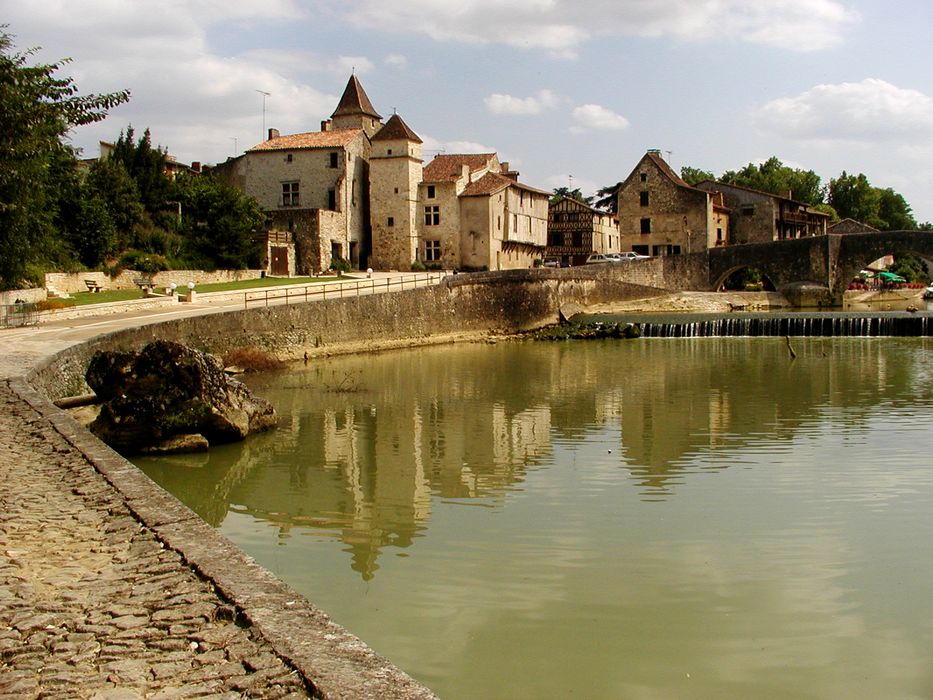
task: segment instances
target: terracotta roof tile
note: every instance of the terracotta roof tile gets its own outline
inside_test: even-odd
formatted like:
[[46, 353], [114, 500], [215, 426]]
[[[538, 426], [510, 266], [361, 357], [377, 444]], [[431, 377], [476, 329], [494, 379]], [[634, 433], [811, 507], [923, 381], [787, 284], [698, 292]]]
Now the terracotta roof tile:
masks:
[[351, 75], [344, 92], [332, 117], [362, 114], [380, 119], [380, 115], [376, 112], [372, 104], [355, 75]]
[[496, 154], [491, 152], [484, 154], [444, 154], [436, 156], [424, 169], [423, 178], [425, 182], [435, 182], [456, 181], [461, 175], [464, 164], [469, 167], [470, 172], [475, 172], [487, 166]]
[[330, 131], [318, 132], [309, 132], [276, 137], [252, 147], [249, 151], [268, 151], [325, 148], [341, 148], [363, 133], [361, 129], [335, 129]]
[[461, 196], [484, 196], [493, 194], [510, 186], [519, 189], [533, 193], [549, 196], [551, 194], [546, 191], [534, 188], [499, 174], [493, 173], [487, 173], [476, 181], [467, 186], [461, 194]]
[[395, 140], [409, 140], [418, 143], [423, 143], [421, 139], [417, 136], [397, 114], [394, 114], [378, 132], [372, 137], [372, 141]]

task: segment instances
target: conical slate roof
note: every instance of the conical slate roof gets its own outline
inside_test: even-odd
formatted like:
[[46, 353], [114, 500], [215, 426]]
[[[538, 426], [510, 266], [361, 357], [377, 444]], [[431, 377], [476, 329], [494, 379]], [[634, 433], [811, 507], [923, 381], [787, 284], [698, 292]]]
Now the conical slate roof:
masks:
[[332, 118], [343, 116], [365, 115], [378, 119], [382, 118], [375, 110], [372, 104], [355, 75], [351, 75], [345, 90], [335, 111], [332, 115]]
[[423, 143], [416, 133], [411, 130], [398, 114], [394, 114], [384, 126], [373, 136], [372, 141], [401, 140], [406, 140], [418, 143]]

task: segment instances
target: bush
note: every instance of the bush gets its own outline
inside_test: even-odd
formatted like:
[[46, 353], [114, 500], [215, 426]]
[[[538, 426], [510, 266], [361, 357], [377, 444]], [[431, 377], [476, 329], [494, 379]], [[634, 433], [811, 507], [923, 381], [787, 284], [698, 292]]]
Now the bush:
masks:
[[331, 269], [337, 272], [349, 272], [352, 268], [351, 263], [347, 260], [343, 258], [336, 257], [331, 260], [330, 269]]
[[280, 369], [284, 363], [269, 352], [251, 347], [233, 349], [223, 355], [223, 361], [226, 366], [234, 366], [239, 367], [248, 372], [266, 371]]
[[154, 273], [170, 269], [164, 256], [137, 250], [128, 250], [120, 259], [117, 266], [123, 269], [130, 269], [145, 273]]
[[427, 269], [424, 263], [423, 264], [420, 260], [416, 260], [411, 263], [411, 271], [424, 271]]

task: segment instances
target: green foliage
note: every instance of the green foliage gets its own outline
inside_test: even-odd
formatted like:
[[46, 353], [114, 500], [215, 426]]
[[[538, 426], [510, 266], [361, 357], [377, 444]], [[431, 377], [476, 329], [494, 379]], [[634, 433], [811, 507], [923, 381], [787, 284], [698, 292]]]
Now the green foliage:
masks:
[[618, 183], [600, 188], [596, 193], [593, 207], [614, 213], [618, 213], [618, 193], [622, 183]]
[[806, 171], [785, 166], [778, 158], [772, 157], [757, 166], [751, 163], [737, 171], [727, 171], [721, 176], [720, 181], [787, 197], [806, 204], [815, 205], [824, 202], [824, 188], [818, 175], [811, 170]]
[[593, 200], [593, 196], [587, 196], [583, 195], [580, 189], [576, 188], [572, 190], [567, 187], [554, 188], [550, 201], [551, 205], [555, 203], [562, 197], [576, 200], [589, 206], [590, 206]]
[[930, 278], [930, 274], [924, 261], [919, 257], [911, 253], [899, 252], [894, 255], [895, 262], [889, 269], [889, 271], [902, 276], [906, 279], [908, 283], [915, 282], [927, 282]]
[[711, 171], [707, 171], [689, 166], [683, 166], [681, 169], [681, 178], [690, 185], [694, 186], [706, 180], [716, 180], [715, 176]]
[[257, 202], [222, 180], [206, 175], [184, 175], [178, 177], [174, 185], [173, 197], [181, 204], [182, 217], [181, 232], [184, 244], [182, 250], [183, 254], [191, 258], [208, 262], [210, 268], [239, 269], [258, 266], [261, 253], [260, 235], [264, 221], [264, 216]]
[[125, 252], [121, 257], [119, 261], [119, 266], [123, 269], [129, 269], [151, 274], [169, 269], [168, 263], [164, 256], [144, 251], [132, 249]]
[[902, 196], [890, 188], [883, 189], [872, 186], [865, 174], [851, 175], [844, 171], [839, 177], [830, 181], [829, 190], [829, 201], [840, 217], [853, 219], [870, 225], [880, 230], [917, 230], [917, 223], [912, 214], [910, 206]]
[[330, 269], [339, 272], [343, 273], [348, 272], [352, 269], [351, 263], [347, 260], [343, 258], [338, 257], [334, 257], [331, 262]]
[[50, 259], [60, 257], [63, 251], [61, 241], [54, 235], [60, 197], [59, 184], [54, 177], [55, 161], [62, 159], [74, 162], [74, 153], [62, 143], [70, 128], [102, 120], [110, 109], [129, 99], [128, 91], [99, 95], [80, 96], [71, 78], [55, 77], [68, 60], [50, 64], [28, 65], [36, 50], [14, 53], [12, 38], [5, 25], [0, 25], [0, 288], [8, 289], [20, 286]]
[[411, 263], [411, 271], [424, 271], [427, 269], [424, 263], [423, 264], [420, 260], [416, 260]]

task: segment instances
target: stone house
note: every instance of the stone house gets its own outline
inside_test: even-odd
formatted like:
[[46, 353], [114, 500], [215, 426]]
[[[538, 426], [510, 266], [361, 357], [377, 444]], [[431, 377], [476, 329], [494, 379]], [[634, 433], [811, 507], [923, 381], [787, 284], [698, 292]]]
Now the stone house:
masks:
[[371, 162], [372, 223], [375, 261], [380, 268], [407, 269], [415, 260], [429, 267], [473, 270], [530, 267], [543, 256], [546, 237], [548, 193], [518, 182], [518, 174], [509, 170], [508, 163], [500, 163], [495, 153], [438, 155], [424, 167], [420, 157], [420, 140], [399, 118], [390, 133], [376, 133]]
[[618, 217], [620, 224], [621, 250], [656, 256], [698, 252], [717, 245], [726, 245], [729, 241], [729, 212], [720, 193], [707, 191], [691, 186], [672, 170], [657, 150], [649, 150], [621, 185], [618, 194]]
[[731, 243], [742, 244], [801, 238], [826, 234], [830, 215], [790, 198], [737, 185], [708, 180], [698, 184], [697, 188], [710, 192], [719, 192], [731, 213], [730, 220]]
[[546, 252], [547, 258], [559, 258], [562, 266], [567, 266], [584, 264], [588, 256], [593, 253], [620, 252], [620, 242], [619, 219], [615, 214], [596, 209], [576, 199], [560, 196], [550, 203], [548, 211], [548, 234]]
[[301, 274], [312, 274], [328, 268], [334, 260], [345, 259], [355, 268], [366, 268], [371, 252], [371, 233], [369, 217], [369, 162], [372, 137], [383, 125], [355, 75], [350, 80], [331, 119], [322, 123], [320, 131], [281, 136], [277, 129], [269, 129], [267, 140], [251, 148], [242, 155], [217, 166], [215, 173], [257, 200], [267, 216], [267, 250], [271, 272], [285, 275], [289, 269]]

